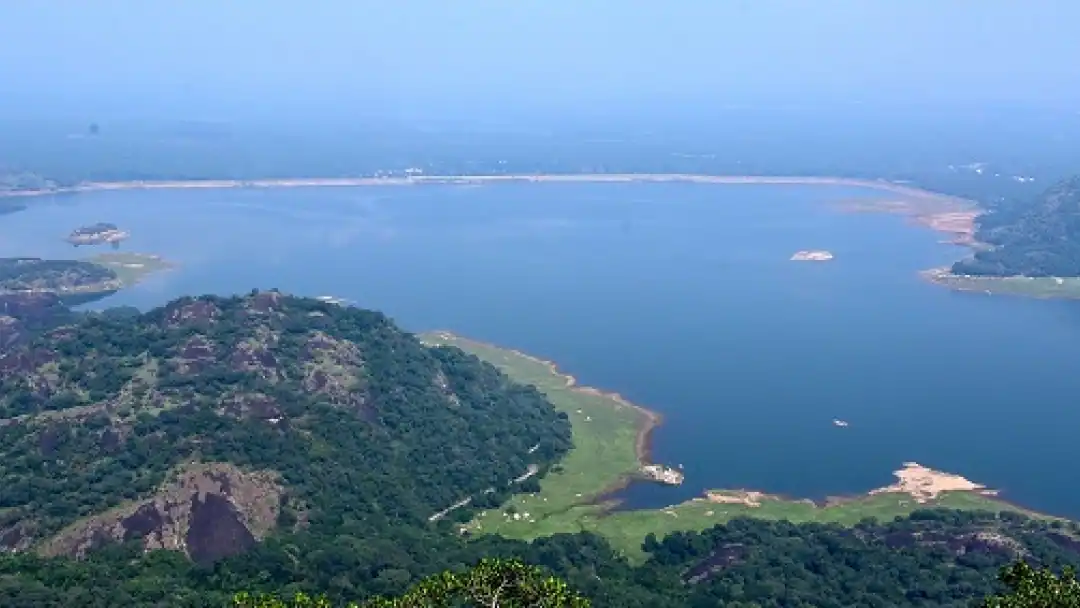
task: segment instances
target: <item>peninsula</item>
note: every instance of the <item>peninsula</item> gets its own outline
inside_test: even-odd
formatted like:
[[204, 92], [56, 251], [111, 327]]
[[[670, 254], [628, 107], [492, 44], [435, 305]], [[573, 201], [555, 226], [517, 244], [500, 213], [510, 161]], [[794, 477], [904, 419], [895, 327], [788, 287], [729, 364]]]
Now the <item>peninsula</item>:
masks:
[[131, 253], [104, 253], [85, 260], [61, 260], [30, 257], [0, 258], [0, 295], [17, 294], [53, 294], [60, 298], [64, 304], [71, 306], [100, 299], [139, 282], [152, 273], [172, 268], [172, 264], [155, 255]]
[[53, 294], [61, 298], [68, 305], [94, 300], [113, 293], [123, 287], [123, 283], [116, 274], [107, 268], [91, 262], [76, 260], [52, 260], [30, 257], [0, 258], [0, 295], [13, 294]]
[[123, 287], [129, 287], [140, 283], [152, 275], [176, 268], [176, 264], [155, 254], [110, 252], [112, 253], [102, 253], [89, 257], [86, 261], [108, 269], [116, 274]]

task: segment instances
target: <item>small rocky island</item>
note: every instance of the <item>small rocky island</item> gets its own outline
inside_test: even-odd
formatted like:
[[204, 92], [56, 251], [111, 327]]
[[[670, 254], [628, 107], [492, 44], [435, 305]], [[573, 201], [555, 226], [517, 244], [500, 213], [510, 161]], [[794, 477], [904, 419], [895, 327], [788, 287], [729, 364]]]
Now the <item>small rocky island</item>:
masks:
[[73, 245], [77, 247], [82, 245], [112, 244], [114, 248], [118, 246], [120, 242], [130, 237], [130, 233], [119, 229], [115, 224], [100, 222], [98, 223], [81, 227], [73, 231], [65, 240]]
[[831, 252], [823, 250], [800, 250], [791, 256], [790, 261], [828, 261], [833, 259], [834, 257]]
[[641, 467], [641, 472], [644, 477], [649, 480], [668, 485], [680, 485], [683, 483], [685, 476], [683, 472], [677, 469], [658, 464], [648, 464]]

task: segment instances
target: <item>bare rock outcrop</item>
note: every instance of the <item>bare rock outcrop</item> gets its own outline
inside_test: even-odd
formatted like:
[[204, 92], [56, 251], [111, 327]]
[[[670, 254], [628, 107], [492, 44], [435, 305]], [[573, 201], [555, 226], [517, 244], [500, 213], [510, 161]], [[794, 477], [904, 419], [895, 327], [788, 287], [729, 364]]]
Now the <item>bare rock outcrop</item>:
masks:
[[228, 463], [189, 464], [174, 472], [170, 479], [149, 498], [119, 507], [73, 524], [39, 546], [39, 553], [49, 556], [62, 555], [80, 557], [108, 543], [141, 539], [146, 550], [163, 549], [181, 551], [198, 563], [207, 563], [245, 551], [271, 531], [276, 523], [283, 491], [276, 473], [268, 471], [246, 472]]

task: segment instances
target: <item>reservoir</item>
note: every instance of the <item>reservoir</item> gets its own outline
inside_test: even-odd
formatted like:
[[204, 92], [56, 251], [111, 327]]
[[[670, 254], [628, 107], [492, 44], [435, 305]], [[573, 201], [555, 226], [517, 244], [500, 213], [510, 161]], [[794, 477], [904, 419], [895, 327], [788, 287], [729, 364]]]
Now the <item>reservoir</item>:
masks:
[[[1080, 518], [1080, 487], [1070, 483], [1067, 463], [1080, 460], [1079, 424], [1080, 303], [955, 293], [920, 280], [918, 270], [952, 263], [967, 251], [941, 242], [945, 236], [888, 214], [838, 212], [833, 203], [850, 199], [895, 200], [897, 195], [853, 187], [669, 183], [502, 183], [498, 184], [98, 192], [33, 199], [28, 210], [0, 217], [0, 256], [81, 257], [97, 250], [70, 247], [62, 238], [78, 226], [108, 221], [131, 233], [119, 250], [160, 254], [180, 267], [96, 304], [153, 307], [181, 295], [237, 293], [271, 287], [303, 295], [337, 297], [385, 312], [409, 330], [444, 329], [553, 360], [583, 384], [612, 390], [665, 416], [653, 437], [654, 460], [684, 467], [686, 482], [679, 488], [637, 483], [622, 493], [628, 506], [662, 506], [691, 498], [710, 488], [742, 488], [816, 499], [858, 493], [893, 482], [891, 472], [910, 460], [1000, 489], [1004, 498], [1049, 513]], [[823, 263], [795, 263], [789, 259], [799, 250], [828, 250], [835, 258]]]

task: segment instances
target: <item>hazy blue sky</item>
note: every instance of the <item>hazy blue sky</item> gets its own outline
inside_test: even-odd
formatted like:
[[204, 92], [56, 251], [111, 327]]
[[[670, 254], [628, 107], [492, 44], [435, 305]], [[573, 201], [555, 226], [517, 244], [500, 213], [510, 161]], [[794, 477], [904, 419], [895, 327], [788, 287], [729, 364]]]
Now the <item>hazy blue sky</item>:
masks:
[[627, 108], [665, 104], [704, 106], [752, 103], [812, 103], [842, 101], [922, 103], [960, 102], [1080, 105], [1080, 3], [1075, 0], [745, 0], [307, 0], [10, 0], [0, 3], [0, 111], [25, 110], [83, 112], [206, 113], [361, 110], [389, 108], [430, 113], [473, 105], [562, 108], [602, 103]]

